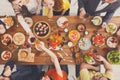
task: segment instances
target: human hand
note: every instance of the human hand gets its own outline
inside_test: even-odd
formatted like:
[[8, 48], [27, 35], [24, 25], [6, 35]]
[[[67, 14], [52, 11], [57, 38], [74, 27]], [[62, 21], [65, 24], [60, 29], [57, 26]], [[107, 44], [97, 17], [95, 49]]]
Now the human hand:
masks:
[[120, 36], [120, 28], [117, 32], [117, 36]]
[[107, 26], [107, 23], [105, 22], [103, 22], [101, 27], [104, 28], [108, 27]]
[[41, 78], [43, 79], [41, 80], [49, 80], [51, 79], [47, 76], [45, 76]]
[[86, 14], [86, 12], [84, 8], [83, 7], [80, 11], [79, 17], [81, 18], [85, 18], [84, 17]]
[[96, 55], [95, 58], [95, 60], [100, 61], [104, 61], [106, 59], [100, 55]]
[[40, 44], [39, 45], [43, 50], [46, 49], [44, 42], [40, 41]]

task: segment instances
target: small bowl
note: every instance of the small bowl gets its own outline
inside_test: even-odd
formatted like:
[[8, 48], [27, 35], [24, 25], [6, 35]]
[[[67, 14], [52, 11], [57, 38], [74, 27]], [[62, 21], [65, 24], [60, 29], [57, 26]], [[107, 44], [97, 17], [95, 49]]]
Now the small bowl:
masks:
[[100, 16], [97, 16], [93, 17], [94, 18], [90, 21], [96, 26], [100, 26], [102, 22], [102, 18]]
[[78, 23], [77, 30], [81, 32], [85, 31], [86, 28], [84, 24], [80, 23], [79, 25]]

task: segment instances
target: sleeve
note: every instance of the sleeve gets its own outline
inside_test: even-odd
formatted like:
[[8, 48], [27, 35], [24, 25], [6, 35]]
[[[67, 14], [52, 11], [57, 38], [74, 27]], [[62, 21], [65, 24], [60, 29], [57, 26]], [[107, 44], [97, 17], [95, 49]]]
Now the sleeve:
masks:
[[104, 16], [102, 20], [103, 20], [103, 22], [109, 23], [110, 20], [115, 12], [115, 10], [112, 10], [114, 11], [107, 12], [105, 16]]
[[78, 0], [78, 13], [79, 13], [81, 8], [85, 8], [84, 7], [85, 4], [83, 4], [87, 2], [87, 0]]
[[108, 70], [105, 74], [107, 78], [111, 79], [109, 80], [114, 80], [113, 73], [109, 71]]
[[64, 10], [68, 10], [70, 8], [70, 4], [69, 0], [63, 0], [63, 6]]

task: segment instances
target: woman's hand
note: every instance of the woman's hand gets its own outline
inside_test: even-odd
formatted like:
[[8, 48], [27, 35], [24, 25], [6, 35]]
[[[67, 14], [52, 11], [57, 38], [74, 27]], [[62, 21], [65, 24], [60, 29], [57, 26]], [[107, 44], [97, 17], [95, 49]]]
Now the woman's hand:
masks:
[[95, 58], [97, 61], [104, 61], [106, 59], [100, 55], [96, 55]]

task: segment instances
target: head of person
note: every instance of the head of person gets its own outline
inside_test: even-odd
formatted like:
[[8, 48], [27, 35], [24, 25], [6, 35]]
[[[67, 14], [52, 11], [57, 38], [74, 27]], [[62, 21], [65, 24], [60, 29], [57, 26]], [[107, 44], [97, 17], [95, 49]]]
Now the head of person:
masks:
[[117, 1], [118, 0], [103, 0], [104, 2], [109, 3], [113, 3]]
[[53, 9], [57, 11], [62, 9], [63, 5], [63, 0], [43, 0], [43, 5], [49, 7], [49, 6], [53, 6]]
[[43, 5], [46, 7], [53, 7], [54, 5], [54, 0], [43, 0]]
[[54, 80], [49, 76], [45, 76], [41, 78], [43, 79], [41, 80]]
[[92, 80], [111, 80], [109, 79], [108, 78], [101, 75], [97, 75], [99, 76], [94, 76]]
[[25, 1], [26, 0], [8, 0], [10, 3], [20, 5], [20, 6], [24, 5]]

